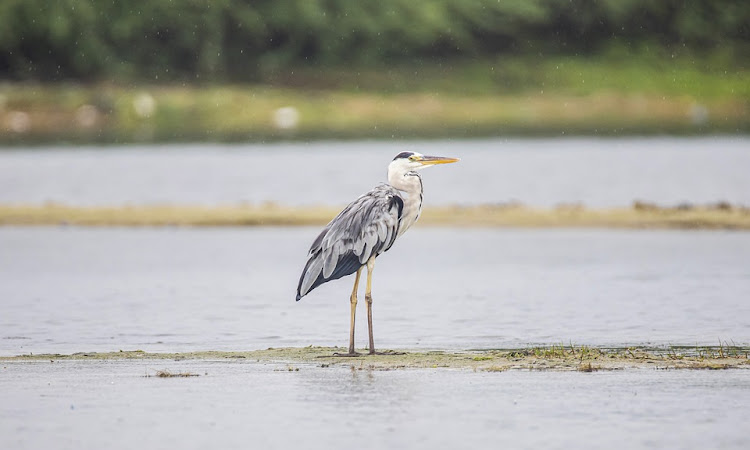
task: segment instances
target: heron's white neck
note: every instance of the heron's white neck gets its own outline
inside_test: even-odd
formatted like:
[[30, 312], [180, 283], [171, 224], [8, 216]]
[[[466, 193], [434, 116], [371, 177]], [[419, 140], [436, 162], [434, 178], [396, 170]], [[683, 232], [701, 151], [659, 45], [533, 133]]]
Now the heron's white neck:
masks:
[[408, 171], [408, 172], [396, 170], [389, 170], [388, 179], [389, 184], [395, 188], [406, 193], [410, 196], [422, 194], [422, 183], [420, 175], [415, 171]]
[[389, 170], [388, 178], [389, 184], [405, 194], [401, 196], [404, 203], [404, 208], [402, 214], [401, 223], [399, 229], [399, 235], [403, 234], [412, 225], [416, 222], [419, 217], [422, 208], [423, 192], [422, 181], [420, 175], [415, 171]]

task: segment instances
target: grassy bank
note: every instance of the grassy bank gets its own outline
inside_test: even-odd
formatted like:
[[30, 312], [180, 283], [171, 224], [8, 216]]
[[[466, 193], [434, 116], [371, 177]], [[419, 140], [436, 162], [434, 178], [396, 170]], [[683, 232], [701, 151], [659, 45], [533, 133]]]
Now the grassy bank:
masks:
[[623, 55], [606, 55], [595, 59], [561, 57], [546, 59], [510, 58], [494, 61], [415, 65], [381, 69], [303, 68], [268, 74], [262, 84], [240, 85], [143, 84], [136, 87], [107, 82], [87, 84], [46, 84], [0, 83], [0, 143], [104, 142], [111, 143], [162, 141], [258, 141], [270, 139], [459, 137], [495, 135], [649, 134], [750, 133], [750, 71], [719, 60]]
[[[645, 204], [637, 204], [632, 207], [596, 210], [573, 206], [550, 209], [535, 209], [514, 205], [490, 205], [470, 207], [426, 207], [419, 224], [430, 226], [551, 227], [643, 228], [720, 229], [750, 230], [750, 209], [723, 204], [697, 207], [689, 206], [666, 208]], [[272, 205], [203, 207], [187, 206], [76, 207], [48, 204], [44, 205], [0, 205], [0, 225], [66, 225], [99, 226], [280, 226], [324, 225], [339, 212], [339, 208], [311, 207], [292, 208]]]
[[[334, 352], [344, 352], [342, 348], [311, 347], [299, 348], [271, 348], [264, 350], [241, 352], [229, 352], [215, 351], [176, 353], [148, 353], [138, 350], [107, 353], [83, 352], [70, 355], [52, 354], [22, 355], [11, 357], [0, 357], [0, 361], [40, 361], [131, 360], [148, 361], [165, 360], [227, 360], [266, 363], [286, 363], [290, 371], [300, 370], [294, 364], [312, 365], [324, 368], [338, 365], [360, 369], [386, 370], [424, 368], [447, 368], [494, 372], [513, 370], [577, 371], [586, 372], [640, 368], [661, 369], [706, 369], [713, 370], [739, 368], [750, 368], [749, 349], [745, 347], [731, 346], [710, 347], [624, 348], [603, 348], [568, 345], [512, 349], [453, 352], [435, 351], [410, 351], [385, 355], [367, 355], [366, 350], [362, 350], [363, 356], [355, 358], [334, 356]], [[190, 374], [170, 374], [158, 376], [189, 376]]]

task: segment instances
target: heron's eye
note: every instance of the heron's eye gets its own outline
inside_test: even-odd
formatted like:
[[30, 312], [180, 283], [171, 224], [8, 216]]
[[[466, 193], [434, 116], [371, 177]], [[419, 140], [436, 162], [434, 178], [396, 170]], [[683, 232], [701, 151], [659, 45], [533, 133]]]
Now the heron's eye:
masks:
[[417, 160], [417, 159], [416, 155], [413, 155], [409, 157], [409, 160], [413, 162]]

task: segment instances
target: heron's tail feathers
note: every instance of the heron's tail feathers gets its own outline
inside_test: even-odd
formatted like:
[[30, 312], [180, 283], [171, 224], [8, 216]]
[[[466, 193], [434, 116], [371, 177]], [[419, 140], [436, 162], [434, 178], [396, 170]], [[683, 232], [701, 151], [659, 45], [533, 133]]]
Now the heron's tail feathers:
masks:
[[317, 279], [321, 275], [323, 262], [320, 249], [317, 253], [311, 254], [300, 277], [297, 290], [296, 301], [298, 301], [314, 288], [314, 284]]
[[352, 252], [348, 252], [338, 257], [332, 272], [327, 278], [324, 274], [324, 257], [320, 251], [310, 256], [302, 273], [299, 280], [296, 297], [296, 302], [318, 286], [332, 280], [338, 279], [356, 272], [363, 264], [359, 261], [359, 257]]

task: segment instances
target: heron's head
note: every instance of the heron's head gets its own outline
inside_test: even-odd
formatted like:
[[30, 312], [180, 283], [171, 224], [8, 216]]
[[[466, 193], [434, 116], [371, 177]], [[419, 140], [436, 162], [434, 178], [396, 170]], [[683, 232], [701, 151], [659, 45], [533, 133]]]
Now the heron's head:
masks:
[[407, 173], [421, 170], [434, 165], [458, 162], [458, 158], [434, 156], [426, 156], [416, 152], [405, 151], [398, 154], [389, 165], [389, 174], [400, 174], [402, 175]]

